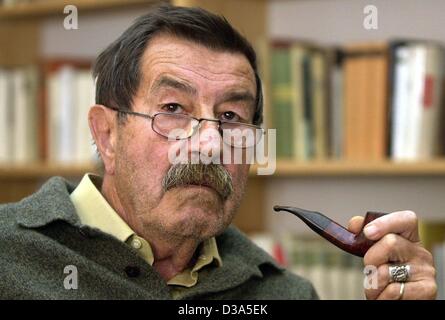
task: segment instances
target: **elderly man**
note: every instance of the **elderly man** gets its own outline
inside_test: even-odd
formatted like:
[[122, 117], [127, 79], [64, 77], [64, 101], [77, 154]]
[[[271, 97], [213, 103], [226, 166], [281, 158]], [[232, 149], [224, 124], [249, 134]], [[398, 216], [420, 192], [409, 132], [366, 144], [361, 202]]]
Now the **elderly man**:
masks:
[[[241, 201], [248, 177], [249, 164], [218, 163], [224, 152], [237, 148], [245, 150], [258, 142], [262, 115], [261, 86], [257, 71], [255, 54], [248, 42], [223, 19], [200, 9], [161, 6], [141, 17], [98, 57], [94, 70], [97, 92], [96, 103], [89, 112], [89, 124], [104, 166], [104, 177], [86, 175], [77, 187], [60, 178], [52, 178], [35, 194], [19, 202], [0, 207], [0, 248], [1, 298], [43, 298], [204, 299], [313, 299], [318, 297], [310, 283], [278, 266], [273, 259], [253, 244], [230, 224]], [[415, 213], [395, 212], [373, 222], [365, 228], [370, 239], [379, 240], [367, 253], [364, 263], [378, 267], [379, 287], [365, 290], [369, 299], [399, 299], [434, 298], [436, 290], [431, 256], [419, 243]], [[179, 145], [187, 145], [189, 160], [205, 154], [213, 161], [209, 164], [172, 163], [171, 150]], [[409, 265], [410, 269], [399, 282], [390, 281], [388, 269], [393, 262]], [[237, 133], [251, 132], [251, 139], [241, 139], [236, 135], [226, 138], [220, 133], [232, 129]], [[351, 222], [350, 229], [358, 231], [363, 221], [355, 217]], [[198, 143], [191, 143], [192, 136], [200, 136]], [[212, 132], [202, 138], [205, 130]], [[179, 130], [172, 138], [171, 131]]]

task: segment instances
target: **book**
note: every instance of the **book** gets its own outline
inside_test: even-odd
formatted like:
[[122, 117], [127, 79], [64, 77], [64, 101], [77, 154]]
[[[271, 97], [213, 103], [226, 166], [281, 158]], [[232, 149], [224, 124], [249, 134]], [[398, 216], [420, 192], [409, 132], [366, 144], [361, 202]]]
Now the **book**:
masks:
[[75, 151], [74, 151], [76, 162], [80, 164], [87, 164], [95, 162], [97, 160], [96, 156], [96, 150], [93, 145], [93, 141], [88, 122], [88, 113], [90, 108], [95, 102], [95, 87], [90, 70], [79, 70], [76, 75], [75, 84], [75, 96], [77, 97], [75, 111], [76, 109], [76, 129], [75, 127], [76, 136], [75, 140], [77, 141]]
[[54, 72], [49, 76], [47, 89], [49, 98], [48, 111], [48, 115], [49, 133], [48, 137], [49, 155], [48, 160], [50, 163], [67, 164], [74, 161], [74, 150], [76, 149], [75, 130], [75, 98], [73, 90], [75, 83], [75, 72], [73, 66], [67, 65]]
[[328, 112], [327, 105], [327, 57], [323, 50], [314, 50], [311, 56], [312, 76], [312, 84], [311, 88], [312, 92], [313, 112], [312, 126], [313, 128], [313, 160], [324, 160], [327, 158], [328, 150], [327, 136], [328, 130], [328, 123], [327, 116]]
[[292, 114], [293, 140], [294, 145], [293, 149], [294, 153], [293, 156], [296, 161], [303, 161], [308, 160], [309, 157], [307, 144], [309, 139], [306, 136], [306, 125], [307, 127], [306, 119], [304, 115], [305, 106], [304, 77], [303, 62], [305, 58], [309, 53], [307, 48], [304, 44], [298, 43], [293, 43], [290, 49], [291, 86], [292, 88], [291, 92]]
[[0, 119], [0, 162], [7, 164], [21, 164], [38, 161], [37, 147], [35, 141], [38, 122], [36, 118], [37, 108], [36, 102], [38, 81], [38, 74], [36, 68], [32, 66], [23, 66], [14, 68], [0, 69]]
[[440, 120], [442, 116], [443, 108], [442, 94], [443, 82], [444, 60], [444, 53], [441, 47], [429, 43], [426, 47], [425, 75], [424, 77], [422, 106], [420, 124], [420, 131], [416, 150], [417, 160], [431, 160], [439, 154], [439, 142]]
[[304, 108], [303, 114], [304, 120], [304, 126], [305, 152], [307, 159], [313, 159], [314, 155], [314, 143], [313, 145], [314, 137], [313, 114], [313, 85], [312, 60], [311, 55], [307, 55], [303, 57], [303, 86]]
[[294, 107], [292, 103], [292, 96], [291, 69], [289, 43], [275, 43], [271, 49], [271, 107], [273, 111], [272, 115], [273, 119], [273, 125], [276, 130], [276, 135], [277, 139], [276, 146], [277, 158], [292, 158], [294, 154], [294, 145], [293, 138], [294, 134], [293, 129], [293, 121], [292, 110]]
[[328, 72], [329, 76], [328, 101], [328, 114], [327, 118], [329, 123], [328, 133], [329, 131], [329, 156], [334, 159], [341, 159], [343, 155], [343, 143], [344, 139], [343, 134], [343, 120], [344, 112], [343, 97], [344, 93], [343, 76], [343, 53], [338, 49], [334, 48], [333, 50], [328, 50]]
[[31, 163], [36, 162], [38, 158], [37, 147], [35, 139], [37, 132], [37, 120], [36, 116], [37, 110], [37, 70], [31, 66], [18, 68], [12, 72], [13, 94], [13, 138], [12, 157], [15, 164]]
[[13, 110], [10, 101], [11, 97], [10, 96], [11, 91], [10, 88], [10, 79], [9, 71], [4, 68], [0, 68], [0, 164], [4, 164], [8, 163], [12, 161], [11, 144], [11, 114]]
[[388, 140], [387, 142], [388, 87], [388, 45], [383, 43], [353, 45], [345, 47], [344, 74], [344, 82], [345, 88], [344, 105], [345, 111], [344, 122], [345, 132], [344, 155], [347, 160], [380, 161], [386, 159]]
[[390, 155], [393, 160], [402, 160], [406, 157], [405, 153], [407, 149], [406, 140], [407, 132], [409, 129], [407, 121], [408, 117], [408, 106], [410, 102], [409, 98], [411, 89], [411, 79], [409, 71], [411, 56], [410, 48], [405, 45], [400, 45], [393, 48], [393, 79], [392, 77], [393, 88], [391, 114], [391, 140]]
[[409, 74], [411, 86], [409, 94], [409, 98], [407, 106], [407, 124], [406, 122], [407, 129], [405, 133], [405, 151], [403, 159], [408, 160], [415, 161], [417, 157], [417, 146], [419, 142], [421, 126], [421, 114], [423, 106], [423, 94], [425, 74], [426, 58], [426, 47], [420, 44], [415, 44], [408, 46], [411, 52]]
[[83, 60], [74, 60], [54, 59], [43, 63], [45, 86], [43, 97], [41, 103], [41, 112], [45, 115], [43, 120], [46, 130], [42, 131], [42, 146], [45, 156], [45, 161], [55, 164], [67, 165], [91, 163], [94, 158], [94, 150], [88, 124], [87, 114], [89, 109], [94, 103], [94, 83], [90, 71], [91, 63]]
[[441, 152], [440, 141], [440, 134], [443, 109], [443, 73], [444, 63], [443, 48], [436, 43], [423, 41], [408, 41], [396, 48], [394, 66], [395, 73], [394, 78], [394, 95], [392, 101], [392, 140], [391, 157], [398, 161], [409, 161], [430, 160], [438, 156]]

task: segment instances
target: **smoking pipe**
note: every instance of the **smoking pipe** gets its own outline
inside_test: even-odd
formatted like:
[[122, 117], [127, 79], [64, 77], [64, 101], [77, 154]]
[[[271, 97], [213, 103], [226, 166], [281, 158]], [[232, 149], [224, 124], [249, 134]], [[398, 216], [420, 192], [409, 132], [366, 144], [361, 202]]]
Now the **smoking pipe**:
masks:
[[291, 213], [303, 220], [311, 229], [330, 242], [341, 249], [356, 256], [363, 257], [367, 251], [375, 242], [366, 238], [363, 231], [364, 226], [370, 222], [386, 214], [387, 213], [375, 212], [367, 212], [365, 218], [363, 226], [359, 233], [355, 234], [349, 231], [345, 228], [319, 212], [310, 211], [294, 207], [284, 206], [274, 206], [274, 211], [286, 211]]

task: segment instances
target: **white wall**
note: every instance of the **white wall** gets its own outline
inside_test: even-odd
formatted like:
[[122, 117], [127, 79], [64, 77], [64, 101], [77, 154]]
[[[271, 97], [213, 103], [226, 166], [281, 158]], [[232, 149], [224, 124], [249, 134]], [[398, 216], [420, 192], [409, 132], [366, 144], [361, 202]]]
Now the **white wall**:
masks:
[[41, 52], [42, 57], [69, 57], [94, 59], [98, 54], [102, 50], [119, 36], [126, 28], [130, 26], [134, 19], [144, 13], [144, 9], [132, 9], [115, 10], [100, 12], [86, 13], [79, 12], [78, 17], [78, 30], [65, 30], [63, 26], [64, 15], [62, 14], [46, 19], [41, 30]]
[[[445, 42], [445, 27], [444, 23], [445, 1], [440, 0], [299, 0], [297, 1], [272, 1], [269, 6], [269, 33], [272, 38], [302, 38], [325, 44], [341, 44], [357, 41], [384, 40], [396, 37], [423, 38]], [[282, 213], [278, 215], [271, 210], [274, 204], [297, 206], [326, 213], [344, 225], [353, 215], [363, 215], [368, 210], [394, 211], [400, 209], [410, 209], [416, 211], [422, 219], [445, 219], [445, 177], [354, 177], [342, 178], [324, 177], [308, 178], [295, 178], [272, 179], [268, 185], [267, 198], [268, 218], [272, 231], [277, 234], [289, 230], [305, 233], [311, 232], [304, 224], [289, 214]], [[363, 28], [363, 8], [370, 3], [378, 8], [378, 29], [370, 31]]]
[[[445, 1], [441, 0], [281, 0], [279, 1], [271, 1], [269, 5], [269, 32], [272, 37], [306, 38], [324, 43], [342, 43], [354, 41], [379, 40], [396, 37], [425, 38], [445, 42], [445, 30], [444, 23]], [[378, 30], [366, 30], [363, 26], [364, 15], [363, 10], [366, 5], [375, 5], [378, 10]]]

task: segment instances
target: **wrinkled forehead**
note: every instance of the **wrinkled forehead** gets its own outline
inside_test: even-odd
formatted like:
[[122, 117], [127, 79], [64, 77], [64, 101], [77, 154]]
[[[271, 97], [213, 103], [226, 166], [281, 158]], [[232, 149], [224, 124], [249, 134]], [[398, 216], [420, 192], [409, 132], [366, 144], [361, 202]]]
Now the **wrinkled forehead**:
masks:
[[141, 64], [142, 80], [146, 86], [150, 87], [161, 75], [170, 74], [189, 80], [198, 82], [207, 82], [219, 84], [224, 83], [231, 85], [237, 85], [256, 94], [256, 84], [254, 72], [248, 60], [243, 54], [211, 49], [194, 42], [167, 35], [159, 35], [150, 40], [142, 58]]

